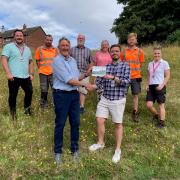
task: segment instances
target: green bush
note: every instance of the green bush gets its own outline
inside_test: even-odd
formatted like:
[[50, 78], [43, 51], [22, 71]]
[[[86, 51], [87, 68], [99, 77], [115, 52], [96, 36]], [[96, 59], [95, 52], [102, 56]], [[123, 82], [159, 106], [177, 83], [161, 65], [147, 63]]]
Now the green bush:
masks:
[[175, 31], [168, 36], [167, 39], [168, 43], [172, 43], [170, 44], [175, 43], [176, 43], [180, 45], [180, 30], [177, 30]]

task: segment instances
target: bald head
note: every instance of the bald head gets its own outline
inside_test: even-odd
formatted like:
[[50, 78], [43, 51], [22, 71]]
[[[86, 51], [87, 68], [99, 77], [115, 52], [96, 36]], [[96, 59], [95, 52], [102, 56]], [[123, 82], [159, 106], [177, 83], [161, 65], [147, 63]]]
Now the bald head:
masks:
[[85, 43], [85, 35], [81, 34], [80, 33], [77, 37], [77, 44], [79, 47], [83, 47]]

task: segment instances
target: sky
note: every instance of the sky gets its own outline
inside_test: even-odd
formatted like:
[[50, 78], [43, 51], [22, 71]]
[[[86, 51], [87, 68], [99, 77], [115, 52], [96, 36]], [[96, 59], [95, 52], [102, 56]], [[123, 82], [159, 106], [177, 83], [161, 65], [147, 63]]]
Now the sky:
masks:
[[27, 24], [27, 27], [40, 26], [44, 29], [47, 34], [52, 34], [54, 38], [54, 45], [57, 46], [58, 39], [64, 36], [70, 39], [72, 46], [76, 45], [76, 38], [79, 33], [85, 34], [86, 38], [86, 46], [90, 48], [95, 49], [99, 48], [102, 40], [107, 39], [111, 44], [119, 42], [115, 35], [115, 34], [110, 32], [114, 19], [117, 18], [122, 11], [122, 6], [118, 4], [116, 0], [5, 0], [0, 0], [1, 9], [0, 14], [0, 27], [4, 26], [6, 30], [7, 29], [18, 28], [22, 28], [23, 24]]

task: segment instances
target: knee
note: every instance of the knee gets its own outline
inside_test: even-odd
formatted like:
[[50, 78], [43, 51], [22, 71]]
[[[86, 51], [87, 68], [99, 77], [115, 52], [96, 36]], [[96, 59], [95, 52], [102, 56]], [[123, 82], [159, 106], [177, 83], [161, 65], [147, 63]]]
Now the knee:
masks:
[[98, 126], [100, 126], [104, 125], [105, 119], [103, 118], [97, 118], [96, 121]]
[[117, 129], [122, 129], [123, 127], [122, 123], [116, 123], [115, 125]]
[[159, 104], [159, 108], [162, 110], [166, 109], [165, 108], [164, 104]]
[[147, 108], [149, 109], [153, 107], [153, 103], [149, 101], [146, 103]]

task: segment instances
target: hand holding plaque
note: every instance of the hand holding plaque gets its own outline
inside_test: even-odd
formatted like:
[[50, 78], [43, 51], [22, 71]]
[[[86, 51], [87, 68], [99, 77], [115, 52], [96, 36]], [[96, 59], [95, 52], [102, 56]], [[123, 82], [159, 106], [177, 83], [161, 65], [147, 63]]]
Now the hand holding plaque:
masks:
[[92, 76], [99, 77], [104, 77], [106, 74], [106, 66], [93, 66], [92, 71]]

